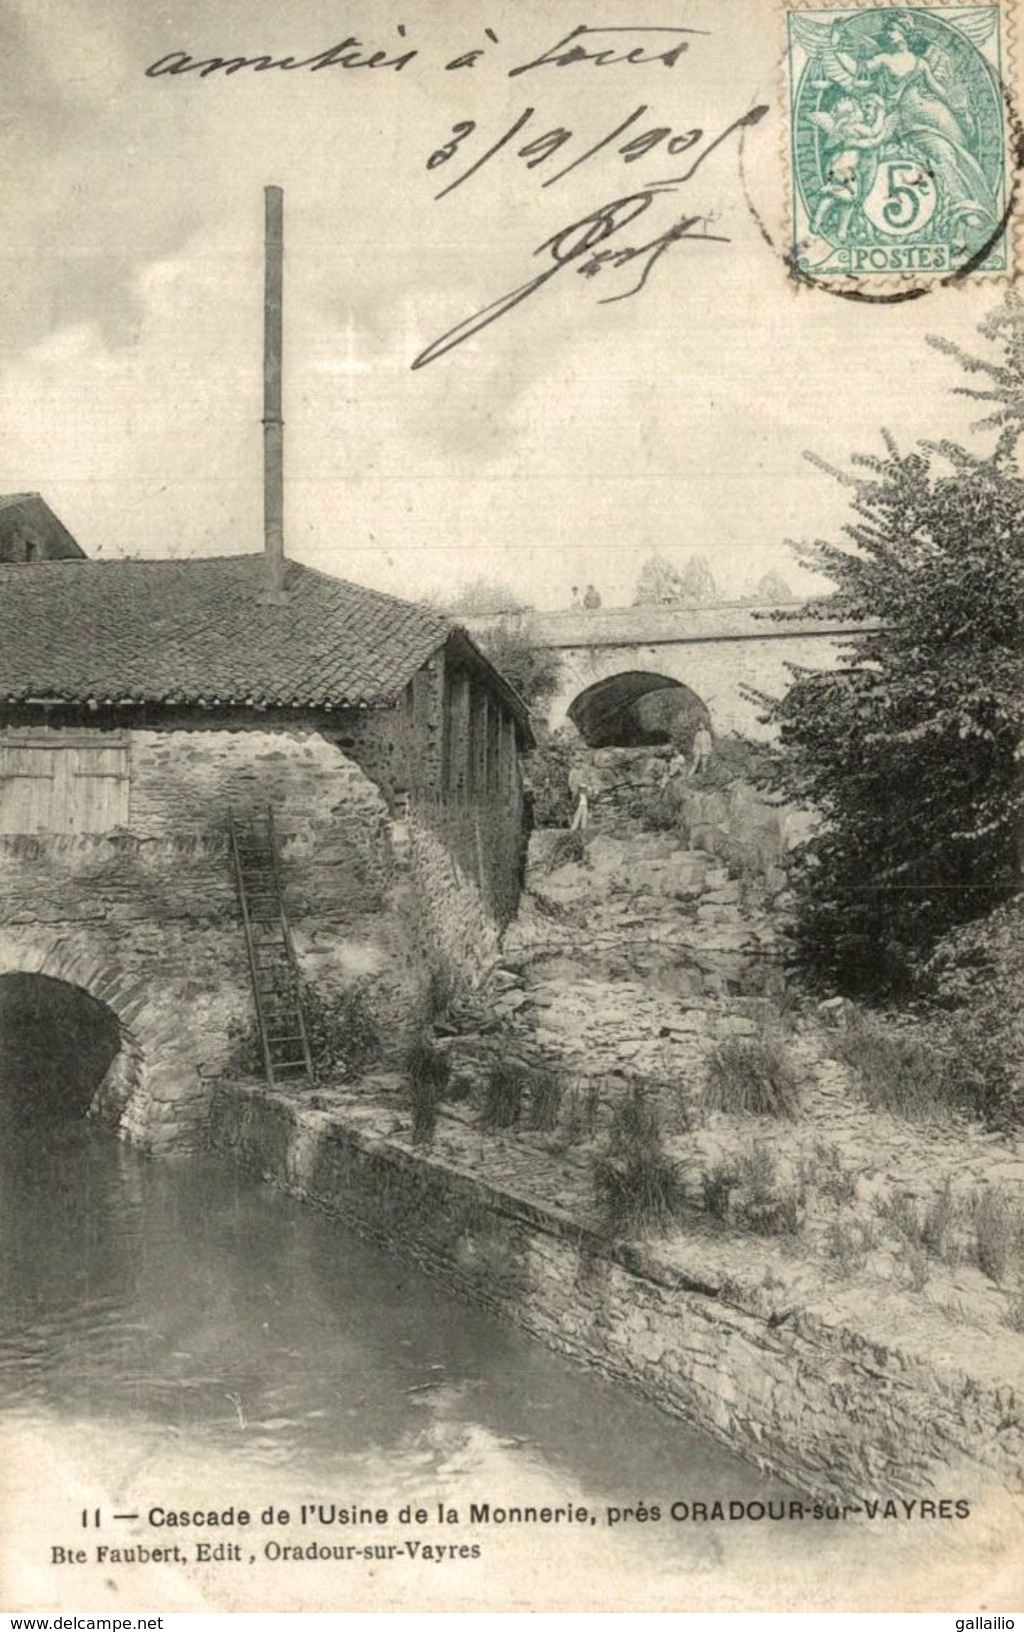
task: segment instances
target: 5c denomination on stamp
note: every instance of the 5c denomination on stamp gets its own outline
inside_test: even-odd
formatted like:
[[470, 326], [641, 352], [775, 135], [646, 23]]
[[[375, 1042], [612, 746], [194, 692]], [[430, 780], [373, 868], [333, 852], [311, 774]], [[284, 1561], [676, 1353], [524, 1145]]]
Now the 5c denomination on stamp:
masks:
[[1003, 96], [1001, 15], [998, 5], [796, 8], [787, 12], [790, 164], [793, 269], [803, 280], [856, 281], [861, 288], [887, 280], [922, 282], [975, 272], [1004, 272], [1009, 265], [1008, 218], [1007, 112]]

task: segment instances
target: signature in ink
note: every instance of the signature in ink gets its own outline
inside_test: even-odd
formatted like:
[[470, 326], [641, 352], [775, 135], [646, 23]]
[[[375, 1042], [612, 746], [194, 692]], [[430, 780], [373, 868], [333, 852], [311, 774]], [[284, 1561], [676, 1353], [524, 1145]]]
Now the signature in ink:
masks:
[[608, 202], [556, 233], [533, 252], [536, 257], [548, 252], [552, 265], [449, 330], [419, 354], [410, 367], [416, 370], [441, 357], [510, 312], [569, 267], [591, 279], [610, 268], [616, 270], [636, 262], [639, 276], [632, 287], [600, 300], [600, 305], [631, 297], [643, 290], [657, 261], [675, 244], [684, 241], [729, 243], [725, 236], [709, 232], [707, 216], [683, 215], [662, 233], [640, 246], [617, 244], [614, 250], [600, 247], [641, 217], [659, 197], [677, 191], [675, 182], [655, 185]]

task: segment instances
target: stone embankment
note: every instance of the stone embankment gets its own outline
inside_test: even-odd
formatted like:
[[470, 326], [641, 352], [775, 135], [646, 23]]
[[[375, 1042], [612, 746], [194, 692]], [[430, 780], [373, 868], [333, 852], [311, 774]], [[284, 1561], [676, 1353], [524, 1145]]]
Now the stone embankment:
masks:
[[764, 1263], [755, 1243], [742, 1243], [696, 1228], [658, 1245], [614, 1241], [575, 1198], [541, 1202], [531, 1193], [528, 1163], [520, 1179], [493, 1180], [476, 1128], [453, 1121], [431, 1151], [412, 1146], [407, 1116], [379, 1085], [314, 1094], [232, 1085], [222, 1086], [211, 1109], [210, 1139], [214, 1149], [344, 1220], [572, 1358], [602, 1371], [808, 1491], [861, 1505], [866, 1500], [975, 1497], [992, 1488], [1023, 1490], [1024, 1414], [995, 1357], [967, 1331], [952, 1332], [936, 1311], [906, 1334], [900, 1300], [880, 1297], [868, 1304], [822, 1288], [803, 1297], [778, 1276], [757, 1290]]

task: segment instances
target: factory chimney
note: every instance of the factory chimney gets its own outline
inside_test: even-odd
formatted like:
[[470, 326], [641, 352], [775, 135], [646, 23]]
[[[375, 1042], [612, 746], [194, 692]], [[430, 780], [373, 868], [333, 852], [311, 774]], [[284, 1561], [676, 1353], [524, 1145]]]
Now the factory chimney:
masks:
[[263, 604], [284, 605], [287, 600], [284, 584], [284, 514], [282, 382], [283, 210], [283, 190], [276, 186], [266, 186], [265, 193], [264, 402], [263, 418], [264, 438], [264, 552], [266, 577]]

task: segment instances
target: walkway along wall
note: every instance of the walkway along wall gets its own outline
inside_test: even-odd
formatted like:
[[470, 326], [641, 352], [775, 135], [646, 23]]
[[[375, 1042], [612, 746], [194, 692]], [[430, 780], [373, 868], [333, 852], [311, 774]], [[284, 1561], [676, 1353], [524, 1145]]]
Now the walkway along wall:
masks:
[[997, 1489], [1024, 1492], [1024, 1424], [1015, 1393], [1000, 1380], [969, 1332], [958, 1345], [946, 1327], [934, 1346], [919, 1332], [913, 1349], [878, 1309], [866, 1331], [838, 1300], [768, 1311], [716, 1264], [713, 1244], [695, 1235], [684, 1268], [658, 1261], [656, 1250], [611, 1240], [564, 1214], [494, 1185], [387, 1132], [389, 1113], [356, 1103], [326, 1108], [291, 1094], [221, 1084], [212, 1101], [209, 1137], [213, 1149], [330, 1212], [562, 1352], [618, 1380], [806, 1490], [860, 1504], [866, 1500], [975, 1498]]

